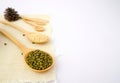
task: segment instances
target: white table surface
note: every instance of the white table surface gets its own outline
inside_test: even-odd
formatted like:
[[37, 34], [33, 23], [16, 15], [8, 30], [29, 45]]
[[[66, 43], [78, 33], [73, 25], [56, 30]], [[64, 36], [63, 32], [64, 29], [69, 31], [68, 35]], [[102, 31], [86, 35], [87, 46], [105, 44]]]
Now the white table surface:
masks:
[[19, 11], [20, 14], [48, 14], [52, 17], [51, 22], [51, 24], [53, 28], [54, 41], [56, 52], [58, 55], [62, 55], [57, 59], [57, 77], [58, 83], [120, 83], [120, 0], [0, 0], [0, 14], [3, 14], [4, 9], [8, 7], [12, 7]]

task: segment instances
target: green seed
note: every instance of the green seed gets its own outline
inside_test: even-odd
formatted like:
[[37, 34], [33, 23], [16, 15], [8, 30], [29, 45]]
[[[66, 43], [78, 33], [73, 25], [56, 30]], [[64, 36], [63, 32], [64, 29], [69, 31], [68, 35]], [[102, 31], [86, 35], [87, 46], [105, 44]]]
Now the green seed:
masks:
[[52, 58], [49, 54], [48, 54], [44, 52], [39, 50], [37, 50], [29, 52], [27, 57], [26, 60], [28, 61], [26, 61], [29, 66], [34, 69], [39, 70], [43, 70], [47, 68], [52, 65], [52, 61], [53, 63]]
[[35, 42], [32, 42], [32, 44], [35, 44]]
[[7, 45], [7, 43], [4, 43], [4, 45]]
[[23, 55], [23, 53], [20, 54]]
[[22, 35], [25, 36], [25, 34]]

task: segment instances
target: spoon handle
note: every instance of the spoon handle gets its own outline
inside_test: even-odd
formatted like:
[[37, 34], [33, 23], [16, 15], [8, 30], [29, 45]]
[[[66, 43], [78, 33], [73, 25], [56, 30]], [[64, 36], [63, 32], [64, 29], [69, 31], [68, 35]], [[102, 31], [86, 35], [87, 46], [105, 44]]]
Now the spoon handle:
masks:
[[11, 23], [6, 21], [1, 21], [0, 19], [0, 23], [10, 26], [24, 33], [29, 33], [27, 31], [22, 28]]
[[0, 32], [10, 39], [13, 43], [15, 43], [24, 53], [27, 49], [27, 47], [26, 47], [21, 43], [12, 36], [7, 32], [5, 30], [1, 29], [0, 28]]

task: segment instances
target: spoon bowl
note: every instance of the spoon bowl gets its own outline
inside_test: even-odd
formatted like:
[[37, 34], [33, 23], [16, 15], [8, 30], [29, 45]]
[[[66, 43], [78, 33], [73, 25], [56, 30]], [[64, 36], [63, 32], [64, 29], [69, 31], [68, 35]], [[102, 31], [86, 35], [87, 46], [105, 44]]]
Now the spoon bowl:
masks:
[[29, 24], [34, 27], [36, 31], [44, 31], [44, 26], [50, 21], [43, 19], [38, 18], [40, 19], [37, 18], [31, 18], [23, 16], [21, 16], [24, 22], [28, 23]]
[[32, 22], [26, 20], [22, 20], [29, 24], [35, 28], [35, 30], [40, 32], [45, 30], [45, 27], [44, 29], [43, 25], [39, 25], [35, 24]]
[[[28, 55], [31, 51], [35, 51], [35, 49], [30, 51], [24, 55], [24, 60], [27, 65], [32, 71], [39, 72], [39, 73], [44, 72], [50, 70], [54, 65], [54, 61], [55, 63], [53, 56], [52, 56], [49, 54], [49, 55], [52, 59], [52, 64], [48, 67], [42, 70], [38, 70], [31, 67], [29, 65], [27, 62], [27, 59]], [[43, 51], [44, 52], [47, 54], [48, 54], [47, 52]]]
[[32, 33], [29, 33], [26, 35], [28, 39], [34, 43], [38, 44], [41, 43], [45, 43], [49, 41], [49, 39], [47, 35], [40, 33], [30, 32]]

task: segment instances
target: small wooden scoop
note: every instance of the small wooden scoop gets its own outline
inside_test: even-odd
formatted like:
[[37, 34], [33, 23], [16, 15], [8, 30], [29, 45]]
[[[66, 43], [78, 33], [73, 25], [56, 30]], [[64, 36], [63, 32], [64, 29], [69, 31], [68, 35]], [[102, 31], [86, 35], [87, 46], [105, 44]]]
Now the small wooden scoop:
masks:
[[23, 21], [29, 24], [34, 27], [36, 31], [44, 31], [44, 27], [42, 26], [45, 26], [49, 21], [41, 19], [35, 18], [31, 18], [23, 16], [20, 17], [24, 20]]
[[32, 22], [27, 20], [22, 20], [29, 24], [35, 28], [35, 30], [41, 32], [39, 31], [44, 31], [45, 30], [43, 26], [40, 26]]
[[[27, 57], [29, 52], [36, 50], [34, 49], [28, 48], [26, 47], [18, 41], [12, 36], [7, 32], [5, 30], [1, 29], [0, 30], [1, 34], [2, 33], [7, 37], [13, 42], [23, 51], [24, 59], [26, 63], [29, 67], [31, 69], [36, 72], [44, 72], [50, 69], [54, 66], [54, 61], [55, 63], [53, 56], [51, 56], [53, 61], [51, 62], [53, 62], [52, 65], [47, 68], [43, 70], [37, 70], [32, 68], [28, 65], [26, 61], [26, 57]], [[49, 53], [45, 52], [46, 53], [48, 54]], [[44, 52], [44, 51], [43, 50], [43, 52]], [[51, 54], [49, 54], [49, 55], [50, 55]]]
[[9, 22], [5, 21], [0, 21], [0, 23], [11, 26], [12, 27], [24, 33], [25, 33], [26, 37], [31, 41], [38, 44], [43, 43], [49, 42], [48, 41], [49, 39], [47, 35], [41, 33], [33, 32], [29, 32], [20, 27], [17, 26]]

